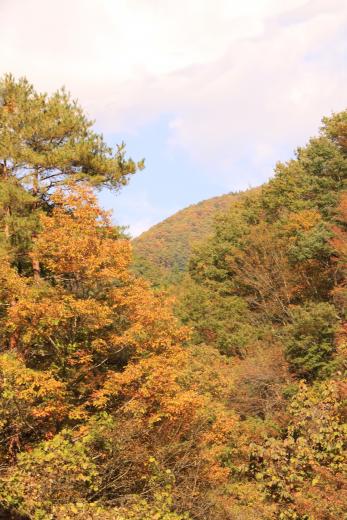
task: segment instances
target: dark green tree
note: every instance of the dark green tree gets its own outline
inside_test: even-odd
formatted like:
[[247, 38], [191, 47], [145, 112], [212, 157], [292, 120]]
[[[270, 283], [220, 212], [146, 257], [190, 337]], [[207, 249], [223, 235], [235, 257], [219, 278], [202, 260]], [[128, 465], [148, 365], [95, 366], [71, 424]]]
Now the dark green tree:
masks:
[[137, 163], [130, 159], [126, 159], [124, 142], [114, 150], [107, 145], [102, 136], [92, 131], [93, 122], [88, 119], [81, 108], [63, 88], [50, 96], [37, 92], [31, 84], [24, 78], [17, 80], [11, 75], [5, 75], [0, 81], [0, 171], [3, 178], [15, 178], [35, 195], [45, 197], [53, 187], [71, 181], [87, 181], [96, 186], [105, 186], [114, 190], [127, 183], [129, 176], [143, 166], [143, 162]]

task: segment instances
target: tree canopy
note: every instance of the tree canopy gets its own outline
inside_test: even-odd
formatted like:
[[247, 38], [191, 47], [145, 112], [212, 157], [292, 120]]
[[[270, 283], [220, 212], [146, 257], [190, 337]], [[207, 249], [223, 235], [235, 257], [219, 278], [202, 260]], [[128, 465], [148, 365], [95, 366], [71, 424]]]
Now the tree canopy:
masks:
[[[344, 517], [347, 502], [346, 461], [346, 214], [347, 200], [345, 188], [347, 111], [325, 119], [320, 135], [298, 150], [296, 159], [277, 166], [274, 177], [263, 187], [232, 198], [229, 209], [219, 214], [204, 241], [195, 247], [182, 278], [164, 276], [142, 268], [154, 284], [134, 273], [131, 241], [112, 222], [111, 214], [100, 207], [95, 189], [104, 186], [118, 190], [141, 165], [125, 158], [123, 145], [114, 153], [92, 129], [81, 108], [62, 90], [51, 96], [37, 93], [27, 81], [5, 76], [1, 81], [0, 131], [1, 137], [0, 228], [0, 517], [16, 520], [237, 520], [331, 520]], [[171, 280], [176, 282], [167, 292], [161, 289]]]
[[14, 178], [23, 186], [29, 189], [34, 194], [42, 197], [52, 190], [55, 186], [65, 184], [69, 179], [75, 182], [84, 180], [95, 186], [105, 186], [114, 190], [127, 183], [129, 176], [143, 165], [142, 161], [137, 163], [125, 157], [125, 147], [123, 143], [114, 150], [107, 145], [102, 136], [94, 132], [92, 128], [93, 122], [88, 119], [76, 101], [72, 99], [65, 89], [58, 90], [50, 96], [37, 92], [31, 84], [24, 78], [17, 80], [11, 75], [5, 75], [0, 82], [0, 161], [1, 173], [4, 178]]

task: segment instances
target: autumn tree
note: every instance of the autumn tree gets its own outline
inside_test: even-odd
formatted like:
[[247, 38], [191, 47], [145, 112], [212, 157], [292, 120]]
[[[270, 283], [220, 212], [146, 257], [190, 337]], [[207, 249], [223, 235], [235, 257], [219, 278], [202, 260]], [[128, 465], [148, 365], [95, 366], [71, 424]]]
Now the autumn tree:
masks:
[[344, 416], [345, 385], [330, 381], [311, 389], [301, 382], [299, 390], [289, 406], [290, 422], [283, 438], [268, 438], [264, 445], [254, 449], [250, 471], [261, 486], [268, 499], [277, 504], [277, 516], [290, 520], [303, 519], [332, 520], [343, 516], [347, 499], [346, 492], [346, 427]]
[[[60, 506], [76, 508], [74, 504], [95, 502], [106, 511], [125, 502], [129, 511], [137, 509], [135, 497], [146, 496], [149, 511], [162, 507], [163, 514], [191, 512], [207, 518], [216, 518], [212, 503], [230, 474], [222, 460], [226, 439], [232, 437], [237, 418], [216, 400], [217, 390], [212, 392], [203, 385], [197, 388], [192, 387], [187, 373], [190, 353], [184, 346], [189, 340], [189, 331], [179, 325], [172, 313], [171, 303], [160, 291], [152, 292], [147, 282], [137, 278], [130, 271], [130, 244], [112, 225], [109, 213], [101, 209], [90, 187], [73, 185], [55, 190], [51, 197], [52, 207], [49, 213], [40, 213], [40, 231], [32, 241], [31, 252], [40, 263], [41, 273], [39, 283], [32, 277], [20, 274], [8, 263], [2, 287], [5, 306], [1, 316], [3, 349], [9, 352], [1, 357], [3, 402], [2, 431], [8, 442], [3, 444], [3, 456], [16, 463], [9, 465], [2, 480], [3, 492], [1, 500], [12, 510], [31, 516], [53, 514]], [[47, 482], [56, 471], [62, 476], [49, 491]], [[160, 495], [168, 486], [170, 490], [168, 501]], [[221, 384], [217, 373], [215, 385]]]
[[[8, 73], [0, 80], [0, 210], [4, 214], [2, 230], [3, 236], [14, 254], [14, 243], [30, 229], [32, 234], [37, 233], [37, 221], [34, 210], [46, 206], [53, 189], [69, 182], [87, 182], [97, 187], [105, 187], [116, 190], [127, 183], [129, 178], [138, 168], [142, 168], [143, 162], [136, 163], [132, 160], [125, 157], [125, 147], [124, 142], [114, 150], [108, 146], [102, 136], [93, 131], [93, 122], [88, 119], [80, 106], [63, 88], [50, 95], [37, 92], [31, 84], [24, 78], [17, 80]], [[28, 218], [23, 221], [24, 209], [17, 210], [19, 198], [24, 202], [24, 208], [31, 204], [33, 210]], [[40, 267], [36, 258], [32, 257], [32, 268], [37, 280], [40, 275]], [[12, 259], [23, 264], [23, 249], [18, 257]]]

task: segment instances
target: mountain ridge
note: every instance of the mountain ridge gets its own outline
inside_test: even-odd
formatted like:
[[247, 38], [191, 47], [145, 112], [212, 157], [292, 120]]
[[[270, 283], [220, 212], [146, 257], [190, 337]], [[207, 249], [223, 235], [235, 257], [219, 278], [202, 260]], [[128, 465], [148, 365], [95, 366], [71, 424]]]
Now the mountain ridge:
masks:
[[155, 225], [132, 240], [134, 256], [134, 270], [149, 280], [155, 285], [175, 283], [187, 268], [190, 254], [194, 246], [207, 236], [212, 230], [214, 220], [217, 214], [225, 211], [244, 194], [252, 190], [232, 192], [206, 199], [182, 209]]

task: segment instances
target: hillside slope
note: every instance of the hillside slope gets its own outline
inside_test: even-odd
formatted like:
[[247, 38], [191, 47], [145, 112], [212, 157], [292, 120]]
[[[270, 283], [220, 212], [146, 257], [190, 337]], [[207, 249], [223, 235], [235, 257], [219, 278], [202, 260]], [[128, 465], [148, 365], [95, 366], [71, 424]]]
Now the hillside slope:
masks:
[[193, 246], [208, 235], [211, 231], [216, 214], [227, 209], [231, 203], [240, 197], [240, 193], [231, 193], [205, 200], [181, 210], [148, 230], [132, 241], [134, 253], [134, 267], [136, 272], [144, 276], [156, 285], [163, 283], [176, 281], [181, 273], [186, 269], [189, 257]]

